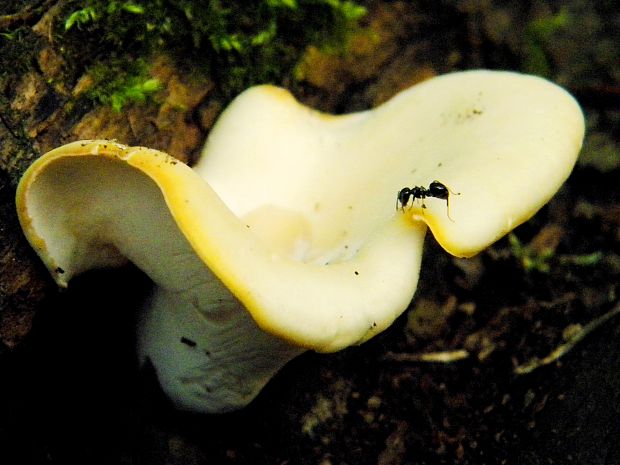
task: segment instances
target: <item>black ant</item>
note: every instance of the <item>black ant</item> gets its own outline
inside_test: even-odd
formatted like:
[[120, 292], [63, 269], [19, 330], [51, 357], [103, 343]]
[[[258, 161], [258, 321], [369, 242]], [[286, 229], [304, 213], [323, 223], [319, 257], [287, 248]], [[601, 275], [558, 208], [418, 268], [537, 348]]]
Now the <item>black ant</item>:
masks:
[[[411, 188], [406, 187], [400, 190], [397, 194], [396, 209], [400, 207], [403, 211], [411, 199], [418, 199], [423, 200], [428, 197], [432, 197], [445, 200], [446, 202], [448, 213], [448, 218], [452, 221], [449, 210], [449, 194], [460, 195], [460, 193], [452, 192], [449, 188], [439, 181], [432, 181], [428, 188], [421, 186], [415, 186]], [[422, 201], [422, 209], [426, 208], [425, 204]]]

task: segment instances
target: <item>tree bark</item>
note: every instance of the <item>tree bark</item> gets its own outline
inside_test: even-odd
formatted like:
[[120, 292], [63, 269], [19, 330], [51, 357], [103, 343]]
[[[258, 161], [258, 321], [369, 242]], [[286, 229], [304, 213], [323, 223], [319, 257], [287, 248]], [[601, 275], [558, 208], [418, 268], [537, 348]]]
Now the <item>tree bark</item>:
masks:
[[0, 16], [0, 24], [13, 32], [0, 40], [0, 297], [0, 341], [6, 349], [15, 347], [29, 331], [36, 309], [53, 286], [35, 255], [25, 241], [16, 217], [14, 203], [15, 190], [22, 174], [37, 157], [55, 147], [74, 140], [97, 138], [113, 138], [129, 145], [145, 145], [162, 150], [186, 162], [197, 156], [206, 131], [223, 105], [211, 95], [212, 85], [207, 78], [183, 75], [166, 55], [152, 56], [148, 65], [151, 74], [162, 86], [157, 101], [144, 104], [127, 104], [120, 113], [108, 107], [79, 98], [90, 81], [86, 63], [71, 63], [71, 70], [82, 70], [75, 75], [67, 70], [69, 66], [62, 54], [62, 37], [51, 33], [64, 1], [32, 1], [18, 11]]

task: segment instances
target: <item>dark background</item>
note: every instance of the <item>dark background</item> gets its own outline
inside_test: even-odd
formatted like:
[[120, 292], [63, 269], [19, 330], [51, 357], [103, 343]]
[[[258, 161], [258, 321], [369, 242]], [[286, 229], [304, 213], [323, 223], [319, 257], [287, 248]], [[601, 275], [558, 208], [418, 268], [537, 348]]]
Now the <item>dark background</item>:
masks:
[[[351, 3], [297, 2], [295, 9], [258, 2], [169, 2], [72, 1], [5, 1], [0, 9], [0, 464], [317, 464], [414, 464], [620, 464], [620, 383], [618, 278], [620, 273], [619, 123], [620, 119], [620, 14], [612, 2], [371, 1]], [[391, 328], [364, 345], [331, 355], [305, 354], [286, 366], [247, 409], [227, 415], [191, 415], [174, 411], [160, 393], [150, 369], [137, 369], [133, 354], [135, 309], [149, 283], [135, 268], [89, 273], [72, 281], [69, 291], [59, 292], [23, 238], [15, 216], [13, 198], [18, 179], [33, 159], [51, 148], [78, 138], [107, 137], [164, 150], [187, 162], [194, 161], [216, 117], [233, 96], [250, 85], [268, 81], [291, 89], [302, 102], [333, 114], [371, 108], [412, 84], [444, 72], [482, 67], [540, 74], [564, 86], [578, 98], [587, 117], [588, 133], [580, 161], [562, 190], [530, 221], [471, 260], [453, 259], [428, 236], [420, 285], [410, 308]], [[416, 353], [468, 350], [470, 358], [442, 363], [414, 361]], [[561, 346], [569, 349], [562, 357], [539, 363]], [[532, 371], [520, 374], [518, 368], [530, 364]], [[144, 84], [157, 78], [156, 90]]]

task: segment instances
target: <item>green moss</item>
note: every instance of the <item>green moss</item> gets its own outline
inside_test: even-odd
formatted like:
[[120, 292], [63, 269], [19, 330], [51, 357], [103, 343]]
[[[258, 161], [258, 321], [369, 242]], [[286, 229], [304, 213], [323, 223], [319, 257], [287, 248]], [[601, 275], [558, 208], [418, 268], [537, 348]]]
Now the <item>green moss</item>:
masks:
[[554, 42], [555, 35], [568, 26], [571, 22], [571, 18], [566, 8], [562, 8], [557, 14], [537, 18], [531, 21], [524, 30], [524, 70], [531, 73], [547, 77], [551, 77], [551, 66], [549, 54], [550, 48]]
[[125, 105], [131, 102], [143, 103], [156, 94], [161, 88], [160, 82], [150, 76], [147, 66], [143, 60], [136, 60], [129, 68], [123, 60], [112, 60], [102, 63], [97, 63], [87, 70], [94, 83], [83, 95], [88, 98], [110, 106], [119, 113]]
[[620, 111], [613, 109], [597, 111], [590, 109], [587, 113], [586, 137], [578, 160], [578, 165], [591, 167], [603, 173], [607, 173], [620, 168], [620, 146], [617, 135], [610, 132], [609, 128], [620, 128]]
[[518, 260], [522, 267], [527, 272], [536, 271], [542, 273], [548, 273], [550, 270], [550, 261], [556, 252], [551, 248], [545, 248], [541, 250], [537, 250], [529, 246], [522, 243], [514, 233], [509, 233], [508, 239], [513, 256]]
[[[350, 0], [244, 0], [230, 1], [210, 0], [206, 1], [180, 0], [173, 2], [165, 0], [91, 0], [85, 1], [69, 0], [55, 27], [55, 33], [63, 36], [66, 45], [63, 51], [68, 62], [106, 63], [111, 60], [129, 60], [133, 57], [146, 57], [155, 52], [168, 51], [179, 60], [210, 75], [225, 95], [232, 96], [251, 85], [268, 82], [277, 83], [290, 74], [299, 56], [309, 44], [335, 48], [344, 46], [346, 37], [365, 13], [365, 8]], [[127, 82], [124, 88], [134, 87], [136, 82]], [[81, 70], [75, 70], [75, 78], [79, 77]]]
[[615, 138], [606, 132], [598, 131], [592, 131], [587, 134], [582, 151], [581, 151], [578, 162], [582, 166], [589, 166], [594, 168], [603, 173], [612, 171], [620, 167], [620, 146]]

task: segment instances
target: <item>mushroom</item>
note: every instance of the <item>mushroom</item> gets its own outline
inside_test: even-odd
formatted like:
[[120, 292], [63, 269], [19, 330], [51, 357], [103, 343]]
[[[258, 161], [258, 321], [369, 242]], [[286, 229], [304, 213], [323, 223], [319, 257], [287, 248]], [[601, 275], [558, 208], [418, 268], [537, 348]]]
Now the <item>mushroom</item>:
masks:
[[[130, 260], [150, 277], [154, 285], [139, 324], [139, 356], [153, 363], [163, 389], [180, 409], [205, 412], [221, 412], [244, 407], [285, 363], [307, 349], [329, 352], [362, 343], [389, 326], [407, 307], [417, 286], [426, 225], [446, 250], [459, 257], [472, 256], [533, 215], [557, 191], [573, 167], [583, 139], [584, 125], [580, 107], [566, 91], [540, 78], [508, 72], [470, 71], [437, 77], [410, 88], [374, 110], [339, 116], [322, 114], [298, 103], [286, 90], [266, 85], [248, 89], [229, 106], [212, 130], [199, 163], [192, 169], [160, 151], [103, 140], [79, 141], [54, 149], [37, 160], [23, 176], [17, 191], [17, 211], [26, 236], [61, 287], [74, 276], [92, 268], [116, 266]], [[434, 180], [447, 189], [447, 198], [414, 198], [405, 205], [397, 203], [397, 193], [404, 187], [428, 186]]]

